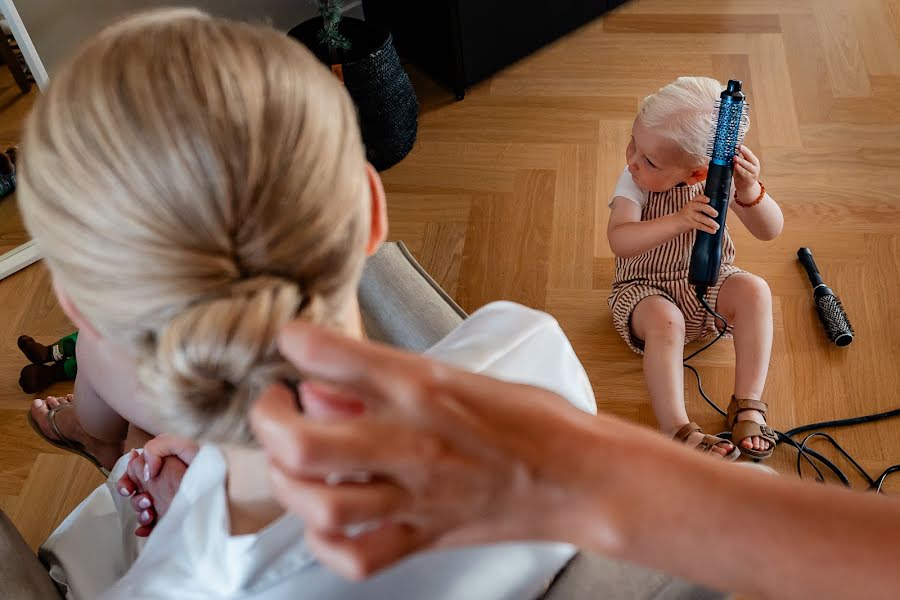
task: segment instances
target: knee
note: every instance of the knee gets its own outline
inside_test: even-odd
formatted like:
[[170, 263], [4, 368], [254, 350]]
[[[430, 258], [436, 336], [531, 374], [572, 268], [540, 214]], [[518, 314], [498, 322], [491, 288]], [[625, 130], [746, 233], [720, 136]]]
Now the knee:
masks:
[[647, 343], [658, 345], [683, 345], [685, 336], [685, 324], [683, 315], [677, 307], [669, 302], [660, 303], [653, 306], [650, 310], [646, 311], [646, 318], [642, 328], [642, 339]]
[[771, 311], [772, 303], [772, 297], [770, 288], [765, 280], [755, 275], [748, 274], [745, 276], [741, 277], [740, 304], [752, 311], [757, 312]]

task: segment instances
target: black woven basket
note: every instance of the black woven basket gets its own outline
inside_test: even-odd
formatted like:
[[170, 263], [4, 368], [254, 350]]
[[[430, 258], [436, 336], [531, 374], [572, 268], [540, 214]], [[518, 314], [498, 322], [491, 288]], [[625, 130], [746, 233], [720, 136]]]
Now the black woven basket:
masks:
[[327, 47], [318, 41], [318, 33], [322, 28], [323, 20], [318, 16], [295, 27], [288, 34], [308, 47], [324, 63], [330, 66], [342, 79], [357, 108], [363, 141], [366, 147], [367, 159], [380, 171], [390, 168], [404, 158], [413, 147], [417, 132], [418, 103], [411, 81], [401, 65], [389, 32], [373, 27], [359, 19], [345, 17], [340, 21], [339, 30], [352, 44], [351, 49], [335, 57], [330, 56]]

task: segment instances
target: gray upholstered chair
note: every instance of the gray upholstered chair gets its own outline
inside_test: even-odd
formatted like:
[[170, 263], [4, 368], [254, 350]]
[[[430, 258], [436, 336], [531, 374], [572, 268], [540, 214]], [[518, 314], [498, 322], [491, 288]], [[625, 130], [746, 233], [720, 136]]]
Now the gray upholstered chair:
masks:
[[[423, 351], [441, 339], [466, 318], [466, 314], [419, 265], [402, 243], [388, 243], [368, 261], [360, 286], [359, 295], [365, 328], [371, 339], [417, 352]], [[582, 553], [577, 555], [549, 587], [544, 600], [574, 600], [602, 598], [609, 600], [653, 599], [658, 600], [705, 600], [724, 596], [656, 572]], [[0, 597], [19, 600], [46, 600], [59, 598], [59, 594], [42, 565], [28, 547], [8, 518], [0, 512]]]

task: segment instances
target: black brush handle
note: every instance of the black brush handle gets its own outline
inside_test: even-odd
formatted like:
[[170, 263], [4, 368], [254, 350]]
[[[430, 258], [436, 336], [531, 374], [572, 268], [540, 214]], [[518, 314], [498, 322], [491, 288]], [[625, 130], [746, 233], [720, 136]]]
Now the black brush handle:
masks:
[[806, 270], [808, 277], [814, 289], [824, 285], [824, 282], [820, 274], [810, 249], [802, 246], [797, 253], [799, 260]]
[[714, 220], [718, 223], [719, 229], [713, 234], [697, 230], [692, 252], [688, 278], [690, 284], [701, 289], [715, 286], [718, 280], [721, 263], [723, 242], [732, 179], [732, 172], [729, 167], [715, 164], [711, 164], [709, 170], [703, 194], [709, 198], [709, 204], [717, 211], [718, 215]]

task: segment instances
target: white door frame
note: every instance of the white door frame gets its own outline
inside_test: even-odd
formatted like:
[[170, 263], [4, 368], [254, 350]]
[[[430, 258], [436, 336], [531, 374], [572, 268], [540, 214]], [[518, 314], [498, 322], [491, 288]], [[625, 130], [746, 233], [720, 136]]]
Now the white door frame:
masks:
[[18, 45], [39, 89], [44, 90], [48, 82], [48, 76], [45, 68], [37, 53], [32, 41], [12, 0], [0, 0], [0, 11], [10, 27], [12, 34]]
[[[39, 89], [44, 90], [48, 82], [48, 76], [44, 66], [38, 55], [31, 39], [12, 0], [0, 0], [0, 11], [7, 22]], [[34, 239], [29, 241], [0, 256], [0, 280], [32, 264], [41, 258], [39, 249]]]

